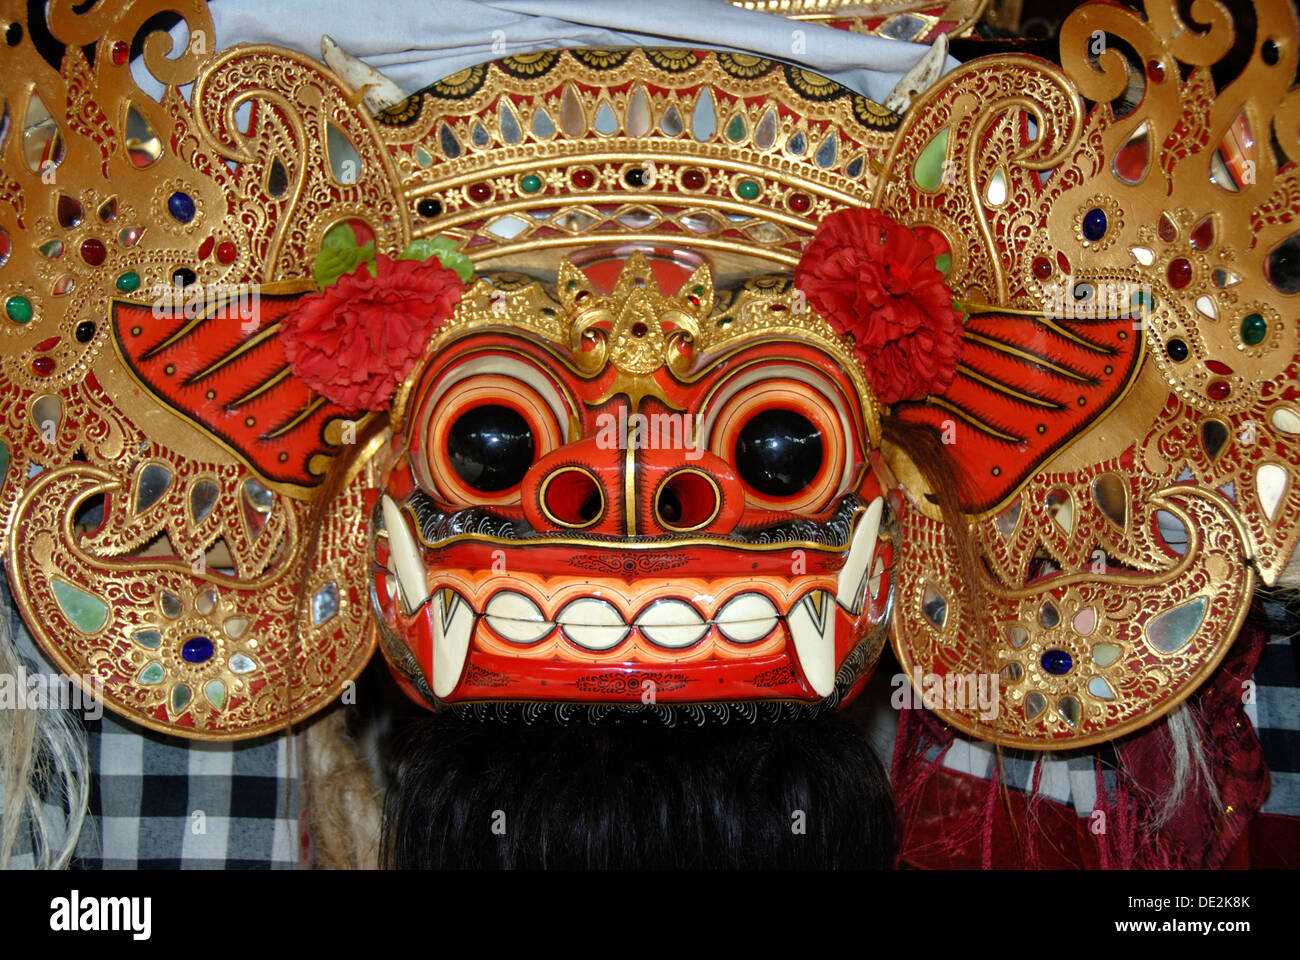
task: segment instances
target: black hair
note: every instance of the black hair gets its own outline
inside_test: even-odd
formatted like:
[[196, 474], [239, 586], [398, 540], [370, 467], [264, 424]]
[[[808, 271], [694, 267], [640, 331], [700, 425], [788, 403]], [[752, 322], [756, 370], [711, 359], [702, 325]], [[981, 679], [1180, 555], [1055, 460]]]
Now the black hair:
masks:
[[893, 805], [885, 770], [855, 725], [840, 715], [799, 722], [711, 724], [671, 728], [655, 723], [557, 725], [484, 722], [437, 715], [412, 722], [402, 734], [385, 806], [381, 857], [385, 866], [401, 869], [512, 868], [663, 869], [690, 868], [886, 868], [893, 864]]

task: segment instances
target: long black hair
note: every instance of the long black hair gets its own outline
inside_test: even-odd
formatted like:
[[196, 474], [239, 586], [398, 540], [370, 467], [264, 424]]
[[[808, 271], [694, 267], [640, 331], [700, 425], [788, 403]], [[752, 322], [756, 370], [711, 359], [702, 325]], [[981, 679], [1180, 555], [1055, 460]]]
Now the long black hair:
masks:
[[410, 723], [393, 753], [397, 759], [385, 805], [381, 859], [390, 868], [584, 868], [637, 869], [712, 868], [881, 868], [893, 865], [893, 807], [886, 773], [857, 726], [840, 715], [798, 722], [665, 727], [657, 723], [534, 725], [429, 717]]

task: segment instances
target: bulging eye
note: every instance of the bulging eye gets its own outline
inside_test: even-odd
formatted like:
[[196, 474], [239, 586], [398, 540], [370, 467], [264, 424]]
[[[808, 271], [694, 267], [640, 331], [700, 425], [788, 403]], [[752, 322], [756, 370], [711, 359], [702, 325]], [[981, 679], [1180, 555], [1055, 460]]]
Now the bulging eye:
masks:
[[475, 353], [447, 364], [420, 390], [413, 403], [415, 414], [409, 432], [415, 478], [428, 493], [453, 506], [514, 504], [518, 501], [521, 484], [531, 466], [561, 444], [573, 410], [558, 383], [531, 361], [498, 353]]
[[750, 418], [740, 430], [734, 446], [734, 462], [742, 480], [759, 493], [771, 497], [790, 497], [806, 489], [822, 471], [823, 449], [821, 431], [806, 417], [789, 409], [767, 409]]
[[509, 489], [519, 484], [533, 462], [536, 445], [532, 429], [522, 415], [513, 408], [497, 404], [484, 404], [460, 414], [447, 432], [447, 457], [454, 471], [467, 486], [478, 491], [493, 493]]
[[847, 491], [864, 458], [855, 427], [854, 401], [828, 374], [805, 363], [790, 360], [772, 363], [759, 362], [743, 367], [719, 383], [703, 404], [703, 431], [710, 452], [732, 464], [744, 486], [747, 505], [754, 509], [815, 515], [828, 508], [836, 497]]

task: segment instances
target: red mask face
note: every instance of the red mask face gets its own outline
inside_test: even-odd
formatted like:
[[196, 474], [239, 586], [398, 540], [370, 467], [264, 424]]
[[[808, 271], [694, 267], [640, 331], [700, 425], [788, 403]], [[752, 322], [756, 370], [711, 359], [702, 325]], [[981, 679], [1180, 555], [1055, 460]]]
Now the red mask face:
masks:
[[891, 544], [880, 538], [884, 491], [868, 460], [877, 421], [876, 408], [818, 320], [797, 314], [798, 298], [786, 280], [761, 279], [715, 301], [709, 273], [634, 255], [608, 298], [598, 287], [619, 264], [596, 263], [584, 274], [564, 264], [555, 301], [536, 284], [477, 286], [395, 410], [393, 462], [376, 513], [374, 598], [385, 632], [384, 650], [407, 692], [432, 705], [515, 703], [718, 705], [769, 701], [785, 712], [850, 696], [868, 675], [881, 650], [889, 605]]

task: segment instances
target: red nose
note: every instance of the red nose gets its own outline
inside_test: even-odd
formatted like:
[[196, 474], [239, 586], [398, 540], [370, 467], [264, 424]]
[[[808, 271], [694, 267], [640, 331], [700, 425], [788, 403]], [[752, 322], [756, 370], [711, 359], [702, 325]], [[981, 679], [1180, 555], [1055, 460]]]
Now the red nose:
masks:
[[681, 534], [721, 536], [731, 532], [744, 510], [744, 489], [732, 466], [709, 452], [683, 444], [657, 446], [623, 436], [614, 444], [605, 436], [590, 437], [561, 447], [534, 464], [522, 483], [521, 498], [525, 515], [535, 530], [556, 532], [579, 531], [629, 538]]

